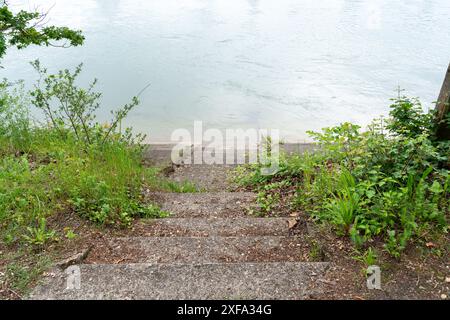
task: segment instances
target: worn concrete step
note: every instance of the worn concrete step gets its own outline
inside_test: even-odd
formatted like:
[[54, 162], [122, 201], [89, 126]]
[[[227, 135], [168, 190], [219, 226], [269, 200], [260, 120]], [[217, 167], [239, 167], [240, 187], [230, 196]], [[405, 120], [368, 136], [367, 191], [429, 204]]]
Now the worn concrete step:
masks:
[[73, 274], [80, 274], [79, 286], [72, 275], [69, 279], [69, 288], [67, 275], [62, 271], [56, 270], [47, 276], [43, 283], [35, 288], [29, 297], [31, 299], [302, 299], [319, 294], [324, 291], [323, 284], [320, 280], [328, 265], [328, 263], [282, 262], [273, 263], [229, 263], [207, 264], [180, 264], [176, 265], [154, 264], [118, 264], [114, 265], [106, 264], [90, 264], [80, 265], [78, 270]]
[[132, 235], [143, 236], [156, 236], [160, 237], [179, 236], [193, 236], [197, 237], [220, 236], [286, 236], [290, 233], [288, 225], [289, 218], [266, 218], [244, 217], [233, 217], [227, 218], [212, 217], [208, 218], [174, 218], [146, 220], [141, 220], [134, 225], [132, 231]]
[[235, 166], [231, 165], [209, 165], [203, 164], [201, 165], [190, 165], [174, 166], [172, 171], [168, 176], [169, 179], [179, 183], [188, 181], [197, 187], [198, 190], [209, 191], [223, 191], [235, 188], [234, 184], [230, 181], [231, 173]]
[[248, 262], [308, 261], [310, 249], [309, 243], [303, 237], [291, 236], [285, 237], [277, 236], [265, 237], [132, 237], [112, 239], [105, 243], [97, 243], [92, 249], [85, 263], [179, 263], [185, 264], [190, 263]]
[[225, 192], [191, 193], [150, 193], [147, 195], [149, 199], [159, 204], [163, 210], [171, 212], [173, 217], [231, 217], [244, 216], [248, 215], [248, 210], [254, 206], [256, 195], [251, 192]]

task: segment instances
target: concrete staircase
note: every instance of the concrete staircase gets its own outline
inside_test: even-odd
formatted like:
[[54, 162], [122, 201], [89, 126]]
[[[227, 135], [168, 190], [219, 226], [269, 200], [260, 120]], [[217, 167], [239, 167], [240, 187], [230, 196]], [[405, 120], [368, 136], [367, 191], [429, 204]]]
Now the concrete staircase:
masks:
[[136, 225], [130, 237], [111, 238], [101, 245], [93, 248], [87, 257], [79, 267], [80, 275], [80, 288], [67, 288], [67, 275], [64, 270], [54, 269], [30, 295], [30, 299], [303, 299], [318, 295], [324, 290], [320, 279], [329, 264], [325, 262], [309, 262], [309, 248], [306, 229], [295, 235], [291, 234], [288, 225], [289, 218], [259, 218], [249, 215], [249, 208], [254, 205], [255, 194], [246, 192], [226, 192], [221, 184], [215, 184], [212, 177], [220, 176], [230, 168], [200, 165], [179, 167], [170, 175], [179, 182], [184, 178], [196, 181], [199, 188], [206, 189], [206, 192], [184, 194], [178, 193], [151, 193], [147, 196], [160, 204], [163, 209], [172, 212], [169, 218], [141, 222]]

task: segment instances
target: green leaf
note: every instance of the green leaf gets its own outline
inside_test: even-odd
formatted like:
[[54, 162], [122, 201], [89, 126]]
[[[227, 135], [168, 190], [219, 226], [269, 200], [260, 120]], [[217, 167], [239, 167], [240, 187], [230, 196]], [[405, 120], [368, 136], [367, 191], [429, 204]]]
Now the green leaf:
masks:
[[428, 189], [432, 192], [436, 194], [442, 193], [444, 191], [441, 185], [438, 181], [434, 181], [432, 185], [432, 186]]

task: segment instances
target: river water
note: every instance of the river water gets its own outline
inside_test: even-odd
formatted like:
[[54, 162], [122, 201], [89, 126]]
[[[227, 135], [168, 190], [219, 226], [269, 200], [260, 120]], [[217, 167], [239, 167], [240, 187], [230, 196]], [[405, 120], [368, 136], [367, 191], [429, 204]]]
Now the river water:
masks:
[[94, 77], [99, 79], [98, 90], [103, 92], [103, 109], [98, 114], [102, 121], [107, 120], [110, 109], [125, 103], [145, 86], [151, 84], [141, 95], [141, 104], [126, 120], [135, 130], [146, 133], [150, 142], [165, 142], [170, 140], [171, 132], [178, 128], [192, 129], [194, 120], [202, 120], [205, 127], [222, 129], [229, 128], [278, 128], [286, 141], [300, 142], [307, 138], [305, 130], [315, 130], [345, 121], [366, 125], [372, 118], [388, 112], [390, 100], [399, 85], [410, 95], [420, 97], [427, 109], [437, 97], [450, 57], [450, 0], [76, 0], [9, 1], [14, 10], [38, 6], [42, 10], [50, 9], [50, 24], [64, 25], [83, 30], [86, 37], [85, 46], [66, 49], [34, 47], [19, 51], [11, 49], [3, 60], [0, 77], [25, 80], [29, 84], [37, 78], [28, 61], [38, 58], [51, 72], [84, 63], [84, 71], [79, 82], [85, 84]]

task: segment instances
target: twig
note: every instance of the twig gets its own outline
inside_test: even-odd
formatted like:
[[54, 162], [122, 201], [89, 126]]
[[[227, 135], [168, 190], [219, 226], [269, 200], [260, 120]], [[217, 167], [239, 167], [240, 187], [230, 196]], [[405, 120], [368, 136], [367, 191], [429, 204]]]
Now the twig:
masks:
[[22, 296], [12, 289], [11, 288], [7, 288], [8, 291], [14, 294], [17, 298], [21, 299], [22, 297]]
[[140, 96], [147, 88], [151, 86], [151, 83], [148, 83], [137, 95], [137, 97], [141, 97]]

